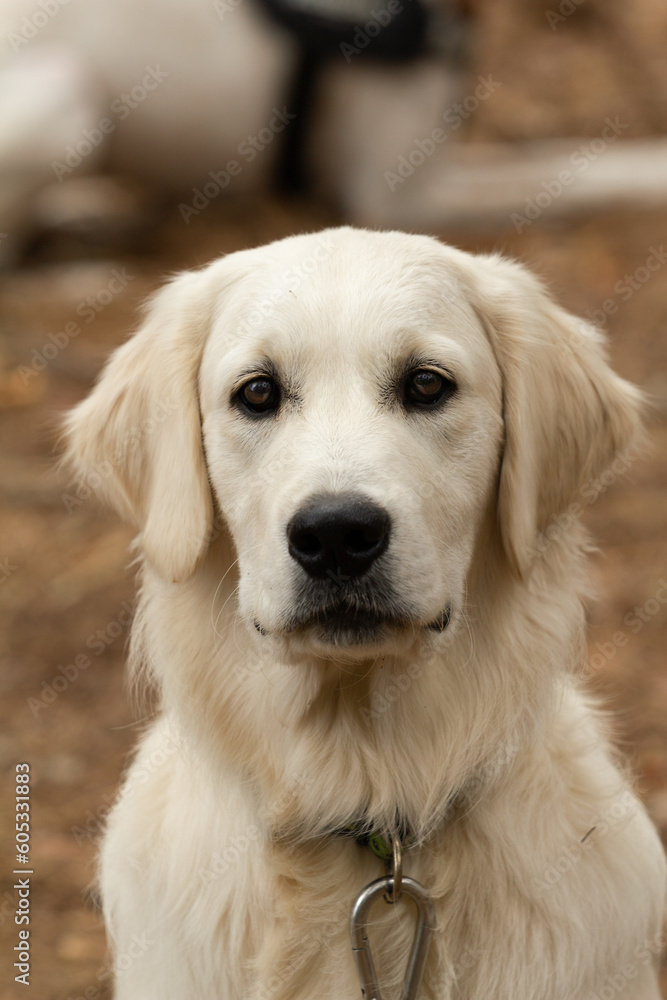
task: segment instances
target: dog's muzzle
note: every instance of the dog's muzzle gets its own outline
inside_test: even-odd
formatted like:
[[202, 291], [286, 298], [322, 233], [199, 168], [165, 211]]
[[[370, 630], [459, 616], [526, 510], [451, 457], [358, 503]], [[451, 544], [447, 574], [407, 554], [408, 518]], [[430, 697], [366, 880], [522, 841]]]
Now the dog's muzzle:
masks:
[[[286, 527], [286, 538], [289, 554], [300, 568], [295, 579], [295, 598], [293, 612], [281, 623], [280, 630], [284, 635], [313, 630], [321, 641], [337, 646], [364, 645], [386, 639], [389, 631], [420, 628], [441, 632], [448, 627], [452, 610], [448, 604], [435, 621], [420, 622], [418, 611], [402, 599], [393, 585], [390, 565], [381, 558], [388, 551], [392, 530], [391, 516], [383, 507], [359, 493], [329, 494], [311, 496], [293, 515]], [[262, 635], [270, 634], [256, 618], [253, 626]]]

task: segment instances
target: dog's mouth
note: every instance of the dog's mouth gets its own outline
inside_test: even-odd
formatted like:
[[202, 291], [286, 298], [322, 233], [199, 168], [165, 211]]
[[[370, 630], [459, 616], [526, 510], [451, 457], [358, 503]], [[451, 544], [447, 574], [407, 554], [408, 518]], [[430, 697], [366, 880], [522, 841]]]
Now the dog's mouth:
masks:
[[376, 642], [384, 636], [388, 630], [407, 626], [407, 622], [390, 614], [355, 608], [346, 608], [338, 606], [316, 613], [289, 631], [312, 631], [328, 645], [341, 646], [360, 645]]
[[[451, 618], [451, 605], [447, 605], [438, 617], [425, 625], [410, 616], [391, 609], [384, 610], [337, 603], [297, 614], [291, 617], [281, 630], [284, 635], [289, 636], [313, 632], [322, 643], [340, 647], [376, 643], [393, 630], [409, 630], [416, 631], [423, 629], [440, 633], [446, 631]], [[268, 632], [256, 618], [253, 625], [260, 634], [267, 636]]]

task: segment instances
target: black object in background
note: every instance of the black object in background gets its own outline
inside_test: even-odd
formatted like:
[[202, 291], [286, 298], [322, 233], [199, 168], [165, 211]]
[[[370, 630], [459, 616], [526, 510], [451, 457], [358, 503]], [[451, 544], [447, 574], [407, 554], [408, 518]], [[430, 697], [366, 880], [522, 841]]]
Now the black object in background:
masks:
[[[426, 51], [428, 34], [428, 14], [422, 0], [349, 0], [256, 0], [275, 21], [295, 36], [299, 47], [298, 66], [291, 88], [287, 106], [296, 117], [285, 132], [276, 178], [278, 189], [283, 193], [304, 192], [308, 187], [304, 157], [305, 138], [309, 129], [318, 74], [324, 62], [335, 56], [343, 59], [346, 46], [362, 57], [391, 62], [399, 62], [416, 58]], [[374, 33], [366, 31], [368, 24], [373, 26]]]

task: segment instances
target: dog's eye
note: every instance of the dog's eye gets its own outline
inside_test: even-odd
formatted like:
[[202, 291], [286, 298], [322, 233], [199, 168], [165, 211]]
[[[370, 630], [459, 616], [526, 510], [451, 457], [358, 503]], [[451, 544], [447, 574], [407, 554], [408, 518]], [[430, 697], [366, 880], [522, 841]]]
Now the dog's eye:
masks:
[[264, 413], [276, 410], [279, 403], [279, 391], [275, 382], [270, 377], [262, 376], [251, 379], [238, 390], [236, 397], [244, 408], [253, 413]]
[[456, 383], [435, 371], [428, 369], [419, 369], [412, 372], [408, 377], [405, 384], [405, 403], [421, 406], [432, 406], [450, 397], [457, 389]]

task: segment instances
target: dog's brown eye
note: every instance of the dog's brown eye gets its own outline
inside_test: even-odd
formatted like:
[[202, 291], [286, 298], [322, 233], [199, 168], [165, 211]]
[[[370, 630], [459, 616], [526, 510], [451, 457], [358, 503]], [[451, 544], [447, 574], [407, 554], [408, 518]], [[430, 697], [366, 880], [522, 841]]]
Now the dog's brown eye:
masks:
[[405, 387], [405, 403], [426, 406], [434, 405], [452, 395], [456, 390], [456, 382], [430, 369], [419, 369], [409, 374]]
[[276, 383], [268, 377], [257, 377], [252, 379], [240, 388], [236, 397], [245, 408], [253, 413], [263, 413], [275, 410], [279, 402], [279, 393]]

